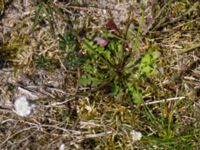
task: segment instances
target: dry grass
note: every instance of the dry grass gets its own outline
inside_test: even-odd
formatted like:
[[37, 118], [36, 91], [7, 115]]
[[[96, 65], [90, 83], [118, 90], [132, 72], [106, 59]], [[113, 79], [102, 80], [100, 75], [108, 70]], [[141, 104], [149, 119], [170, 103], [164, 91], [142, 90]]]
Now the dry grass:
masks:
[[[86, 35], [95, 35], [104, 26], [106, 19], [113, 18], [120, 29], [124, 29], [128, 22], [126, 18], [133, 15], [134, 29], [138, 26], [142, 12], [138, 3], [131, 1], [97, 1], [92, 2], [88, 1], [65, 2], [55, 1], [51, 6], [57, 10], [65, 11], [66, 15], [63, 20], [59, 13], [53, 13], [54, 19], [48, 21], [48, 16], [42, 15], [46, 18], [35, 26], [35, 30], [33, 30], [35, 16], [39, 1], [32, 2], [27, 0], [21, 1], [14, 1], [6, 2], [4, 14], [0, 21], [0, 28], [2, 36], [0, 34], [0, 68], [0, 149], [59, 149], [60, 145], [64, 143], [66, 149], [128, 149], [199, 149], [200, 122], [199, 117], [200, 111], [200, 104], [199, 100], [200, 94], [200, 17], [200, 2], [189, 1], [171, 2], [167, 8], [167, 3], [153, 1], [147, 5], [145, 3], [141, 4], [147, 9], [144, 13], [146, 21], [143, 25], [142, 31], [144, 35], [140, 40], [141, 51], [145, 51], [151, 43], [158, 45], [162, 55], [158, 63], [160, 71], [159, 75], [151, 79], [148, 85], [145, 89], [145, 104], [139, 106], [122, 101], [117, 101], [111, 96], [106, 94], [101, 91], [91, 92], [88, 87], [80, 87], [78, 80], [83, 72], [79, 69], [70, 70], [65, 64], [65, 55], [59, 48], [57, 34], [63, 35], [66, 27], [70, 30], [70, 23], [72, 23], [75, 29], [83, 29]], [[21, 117], [13, 112], [13, 103], [15, 98], [23, 95], [27, 96], [36, 106], [32, 114], [26, 117]], [[133, 130], [139, 131], [143, 134], [143, 138], [139, 141], [133, 142], [130, 132]]]

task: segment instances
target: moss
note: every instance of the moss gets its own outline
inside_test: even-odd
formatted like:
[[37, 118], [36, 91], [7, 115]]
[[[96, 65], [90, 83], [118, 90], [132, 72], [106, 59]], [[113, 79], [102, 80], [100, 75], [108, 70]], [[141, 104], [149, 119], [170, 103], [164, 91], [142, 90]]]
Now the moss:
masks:
[[11, 38], [4, 43], [3, 44], [0, 48], [0, 53], [1, 57], [0, 64], [0, 68], [7, 67], [13, 66], [11, 65], [17, 66], [17, 64], [13, 62], [17, 57], [20, 52], [24, 50], [25, 46], [27, 46], [29, 43], [29, 35], [27, 34], [19, 35], [16, 33], [14, 33]]

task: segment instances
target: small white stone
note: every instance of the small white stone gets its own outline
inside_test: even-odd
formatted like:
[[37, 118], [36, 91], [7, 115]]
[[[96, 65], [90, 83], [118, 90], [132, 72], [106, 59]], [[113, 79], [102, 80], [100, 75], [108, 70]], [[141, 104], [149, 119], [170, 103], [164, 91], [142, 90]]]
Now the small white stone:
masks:
[[130, 133], [132, 137], [132, 139], [134, 142], [137, 141], [141, 140], [142, 136], [142, 133], [134, 130], [133, 129]]
[[34, 108], [33, 104], [31, 107], [26, 97], [24, 96], [20, 96], [22, 97], [17, 98], [14, 103], [14, 111], [17, 115], [22, 116], [27, 116], [31, 114], [32, 110], [33, 106]]
[[59, 148], [59, 150], [65, 150], [65, 145], [63, 144], [61, 144]]

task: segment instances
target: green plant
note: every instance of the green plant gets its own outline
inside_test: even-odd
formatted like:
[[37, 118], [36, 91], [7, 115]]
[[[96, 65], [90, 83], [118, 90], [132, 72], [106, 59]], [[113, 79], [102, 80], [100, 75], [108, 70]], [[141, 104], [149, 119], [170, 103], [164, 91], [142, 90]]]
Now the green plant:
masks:
[[38, 68], [48, 69], [52, 69], [56, 68], [56, 62], [54, 62], [54, 60], [47, 58], [46, 57], [42, 55], [38, 55], [38, 57], [36, 54], [35, 59], [37, 69]]
[[143, 102], [142, 93], [143, 92], [141, 84], [146, 78], [150, 78], [152, 76], [156, 73], [156, 61], [159, 56], [158, 48], [155, 46], [150, 46], [149, 50], [138, 58], [135, 57], [136, 51], [133, 50], [133, 47], [138, 48], [135, 41], [131, 48], [126, 41], [128, 40], [123, 40], [121, 37], [113, 35], [106, 31], [103, 35], [104, 35], [101, 40], [107, 40], [108, 44], [106, 46], [102, 46], [90, 40], [85, 39], [83, 43], [84, 52], [87, 57], [86, 61], [83, 65], [84, 74], [79, 81], [81, 85], [86, 85], [90, 84], [92, 87], [96, 87], [97, 89], [102, 88], [111, 88], [112, 94], [118, 98], [122, 99], [130, 99], [135, 103], [139, 104]]
[[[114, 29], [117, 34], [105, 30], [99, 39], [100, 40], [104, 40], [105, 43], [95, 43], [91, 38], [83, 40], [82, 44], [77, 32], [73, 29], [73, 25], [70, 25], [70, 30], [66, 30], [63, 35], [59, 34], [59, 44], [60, 48], [63, 52], [64, 56], [64, 63], [69, 69], [73, 69], [80, 65], [84, 72], [84, 73], [79, 81], [81, 85], [85, 86], [89, 84], [93, 87], [99, 89], [103, 88], [107, 89], [111, 89], [112, 94], [119, 99], [129, 99], [138, 104], [143, 102], [142, 94], [143, 90], [142, 88], [143, 80], [149, 78], [155, 74], [156, 65], [156, 61], [159, 56], [156, 46], [150, 46], [148, 51], [142, 55], [142, 52], [138, 58], [136, 56], [137, 50], [139, 46], [139, 39], [141, 34], [141, 30], [144, 19], [143, 17], [133, 40], [131, 37], [130, 27], [128, 24], [124, 35], [120, 36], [118, 33], [123, 33], [117, 29], [116, 25], [110, 19], [106, 26], [112, 30]], [[37, 11], [36, 11], [34, 27], [35, 28], [37, 24], [46, 18], [53, 30], [56, 28], [56, 24], [54, 20], [55, 16], [53, 12], [57, 13], [62, 17], [64, 13], [58, 10], [56, 6], [53, 5], [52, 1], [46, 1], [44, 0], [39, 3]], [[40, 14], [45, 14], [45, 17], [44, 17]], [[130, 47], [129, 43], [133, 43]], [[82, 45], [82, 51], [80, 51]]]
[[55, 15], [54, 17], [53, 13], [55, 10], [55, 9], [52, 4], [52, 1], [50, 0], [41, 0], [38, 5], [37, 8], [34, 20], [33, 29], [34, 31], [36, 27], [36, 26], [43, 21], [48, 21], [50, 25], [52, 33], [54, 34], [55, 33], [54, 31], [56, 26], [55, 25], [55, 20], [54, 22]]
[[193, 138], [194, 140], [196, 135], [197, 137], [199, 131], [195, 131], [192, 126], [193, 125], [187, 125], [185, 129], [183, 131], [182, 120], [181, 115], [177, 113], [180, 106], [181, 102], [174, 102], [176, 103], [172, 104], [170, 109], [169, 106], [165, 104], [160, 105], [158, 110], [156, 110], [161, 112], [156, 112], [155, 114], [155, 110], [153, 110], [149, 107], [145, 105], [142, 109], [141, 114], [145, 116], [144, 118], [146, 118], [144, 122], [146, 123], [149, 128], [151, 128], [152, 133], [151, 136], [146, 136], [144, 139], [145, 143], [146, 143], [144, 148], [157, 147], [161, 149], [194, 149], [194, 145], [192, 144]]
[[58, 35], [59, 39], [59, 48], [62, 52], [64, 57], [64, 62], [65, 66], [72, 70], [77, 68], [79, 66], [84, 63], [85, 58], [84, 57], [79, 50], [79, 43], [77, 38], [78, 37], [73, 34], [77, 34], [72, 31], [73, 29], [72, 27], [71, 30], [65, 30], [64, 34], [62, 35], [60, 34]]

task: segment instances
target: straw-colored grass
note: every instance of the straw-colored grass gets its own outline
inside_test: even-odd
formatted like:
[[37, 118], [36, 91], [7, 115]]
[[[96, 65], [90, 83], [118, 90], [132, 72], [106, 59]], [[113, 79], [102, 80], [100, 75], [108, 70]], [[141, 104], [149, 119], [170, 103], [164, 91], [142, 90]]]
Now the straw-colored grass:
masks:
[[[149, 0], [139, 3], [130, 0], [112, 1], [107, 0], [85, 1], [77, 0], [67, 2], [58, 0], [46, 2], [42, 1], [21, 1], [17, 0], [11, 1], [0, 0], [0, 123], [0, 149], [59, 149], [63, 143], [66, 149], [105, 149], [109, 150], [120, 149], [126, 150], [135, 149], [200, 149], [200, 127], [200, 48], [200, 3], [194, 0], [166, 1]], [[59, 41], [59, 35], [64, 35], [66, 30], [77, 36], [78, 54], [82, 53], [81, 44], [83, 38], [99, 36], [108, 19], [112, 18], [123, 33], [130, 21], [134, 33], [138, 28], [143, 14], [144, 20], [139, 39], [139, 51], [143, 53], [148, 50], [149, 45], [156, 45], [159, 49], [161, 55], [158, 61], [158, 75], [152, 77], [145, 86], [143, 94], [144, 103], [139, 106], [124, 99], [116, 99], [110, 94], [101, 89], [92, 91], [90, 86], [80, 86], [78, 81], [83, 74], [80, 66], [70, 66], [72, 57], [60, 48]], [[31, 115], [24, 117], [19, 116], [15, 113], [13, 104], [16, 98], [25, 95], [35, 106]], [[142, 136], [141, 140], [135, 141], [131, 131], [141, 132]]]

